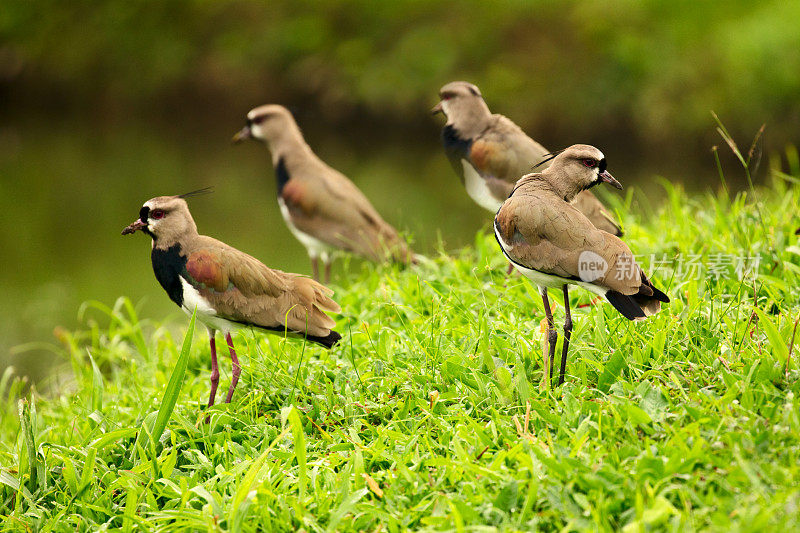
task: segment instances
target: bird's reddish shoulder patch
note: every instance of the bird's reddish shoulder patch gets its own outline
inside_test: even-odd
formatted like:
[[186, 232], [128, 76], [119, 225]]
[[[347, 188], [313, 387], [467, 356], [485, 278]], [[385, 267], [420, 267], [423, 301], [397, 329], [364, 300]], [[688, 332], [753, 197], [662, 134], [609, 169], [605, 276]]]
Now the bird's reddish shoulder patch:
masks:
[[487, 170], [497, 150], [497, 145], [493, 143], [482, 141], [477, 141], [472, 144], [470, 152], [470, 158], [472, 163], [478, 170], [483, 171]]
[[300, 180], [288, 182], [281, 191], [281, 196], [286, 204], [294, 208], [301, 209], [306, 215], [310, 215], [313, 211], [313, 204], [306, 191], [306, 184], [302, 183]]
[[187, 260], [186, 269], [189, 274], [196, 282], [216, 291], [221, 292], [227, 289], [228, 282], [224, 267], [221, 263], [219, 257], [213, 251], [207, 250], [203, 250], [192, 253]]

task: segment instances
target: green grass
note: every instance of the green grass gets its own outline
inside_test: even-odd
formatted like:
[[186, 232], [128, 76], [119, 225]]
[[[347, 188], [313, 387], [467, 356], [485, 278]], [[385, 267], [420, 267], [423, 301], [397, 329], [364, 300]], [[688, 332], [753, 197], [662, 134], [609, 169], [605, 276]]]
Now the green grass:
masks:
[[[793, 530], [800, 526], [800, 426], [799, 339], [790, 347], [800, 310], [800, 248], [795, 235], [800, 192], [796, 177], [777, 176], [770, 188], [729, 198], [726, 193], [690, 197], [666, 183], [663, 198], [646, 200], [630, 193], [618, 207], [626, 229], [626, 242], [641, 256], [694, 257], [707, 264], [720, 254], [760, 256], [757, 277], [680, 275], [676, 264], [661, 265], [652, 277], [673, 299], [660, 314], [642, 323], [626, 322], [607, 303], [573, 309], [575, 326], [566, 385], [551, 390], [543, 379], [542, 305], [533, 286], [518, 276], [505, 278], [506, 265], [491, 234], [478, 233], [473, 246], [404, 271], [365, 266], [333, 284], [344, 312], [337, 322], [344, 341], [330, 352], [278, 337], [242, 333], [236, 337], [244, 369], [232, 405], [216, 405], [204, 424], [210, 364], [206, 334], [200, 326], [184, 352], [179, 349], [187, 327], [138, 317], [135, 307], [122, 298], [112, 307], [88, 304], [82, 331], [59, 333], [66, 368], [52, 392], [21, 394], [26, 383], [7, 370], [0, 383], [0, 517], [3, 529], [23, 531], [169, 530], [443, 531], [534, 530]], [[221, 392], [230, 382], [230, 359], [223, 354]], [[591, 295], [575, 288], [571, 293], [573, 305], [588, 303]], [[170, 378], [183, 363], [186, 376]]]

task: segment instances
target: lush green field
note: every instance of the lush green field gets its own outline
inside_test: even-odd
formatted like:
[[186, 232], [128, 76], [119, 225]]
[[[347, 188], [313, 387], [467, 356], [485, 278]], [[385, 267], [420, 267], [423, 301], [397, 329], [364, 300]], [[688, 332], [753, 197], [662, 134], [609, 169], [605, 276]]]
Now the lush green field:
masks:
[[[760, 530], [777, 527], [787, 531], [800, 527], [800, 386], [794, 331], [800, 312], [800, 248], [795, 235], [800, 192], [796, 178], [776, 175], [770, 188], [730, 197], [724, 192], [690, 198], [666, 183], [663, 198], [649, 201], [631, 194], [616, 206], [626, 228], [626, 239], [673, 301], [658, 315], [643, 323], [627, 322], [606, 303], [573, 310], [575, 326], [566, 384], [553, 390], [543, 378], [542, 304], [533, 287], [519, 276], [505, 278], [506, 265], [491, 234], [482, 233], [454, 258], [441, 255], [405, 271], [364, 266], [332, 284], [344, 312], [337, 324], [345, 339], [332, 351], [246, 332], [236, 337], [245, 369], [232, 404], [215, 406], [204, 423], [210, 366], [206, 333], [199, 325], [182, 352], [185, 322], [165, 326], [154, 317], [140, 317], [126, 299], [112, 306], [88, 305], [84, 330], [61, 335], [66, 371], [55, 393], [19, 395], [25, 384], [7, 371], [0, 384], [0, 519], [4, 530], [96, 531], [104, 528], [177, 530], [532, 530]], [[740, 257], [759, 257], [757, 276], [734, 272]], [[230, 380], [230, 360], [223, 355], [221, 392]], [[572, 305], [589, 304], [590, 294], [573, 289]]]

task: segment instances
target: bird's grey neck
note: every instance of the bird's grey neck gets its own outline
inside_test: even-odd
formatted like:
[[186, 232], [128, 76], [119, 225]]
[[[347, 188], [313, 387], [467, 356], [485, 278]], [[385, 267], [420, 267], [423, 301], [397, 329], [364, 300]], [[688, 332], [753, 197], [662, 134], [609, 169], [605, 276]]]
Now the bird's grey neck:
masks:
[[152, 250], [159, 250], [163, 251], [175, 245], [176, 243], [174, 239], [166, 239], [160, 238], [153, 236], [152, 239]]
[[302, 158], [314, 153], [301, 136], [289, 135], [287, 134], [268, 142], [269, 147], [272, 157], [273, 165], [277, 165], [280, 160], [289, 161], [293, 161], [297, 158]]
[[193, 232], [185, 232], [179, 235], [153, 236], [152, 247], [155, 250], [166, 250], [177, 245], [180, 247], [193, 238], [199, 236], [196, 230]]
[[485, 105], [481, 106], [474, 106], [467, 109], [460, 113], [452, 113], [453, 116], [448, 116], [447, 124], [452, 126], [462, 135], [467, 138], [472, 138], [477, 136], [483, 132], [490, 124], [493, 116]]
[[550, 171], [549, 167], [542, 175], [556, 194], [567, 202], [572, 202], [576, 195], [580, 193], [582, 189], [570, 184], [570, 177], [559, 172]]
[[527, 188], [535, 190], [547, 191], [557, 196], [567, 202], [571, 202], [580, 191], [571, 190], [570, 188], [565, 186], [566, 181], [550, 173], [539, 173], [541, 174], [532, 175], [526, 178], [525, 184]]

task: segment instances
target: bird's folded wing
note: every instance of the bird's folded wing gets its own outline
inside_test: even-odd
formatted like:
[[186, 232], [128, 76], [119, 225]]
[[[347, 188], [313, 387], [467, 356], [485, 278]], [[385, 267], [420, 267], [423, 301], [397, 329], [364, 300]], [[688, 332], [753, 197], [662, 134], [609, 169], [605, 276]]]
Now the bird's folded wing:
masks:
[[[498, 158], [495, 174], [500, 178], [513, 184], [523, 175], [534, 172], [534, 167], [548, 155], [548, 150], [530, 137], [518, 126], [512, 121], [503, 115], [495, 114], [492, 126], [480, 137], [488, 143], [495, 143], [501, 146], [501, 150], [494, 151], [494, 156]], [[505, 166], [500, 166], [501, 161]], [[504, 173], [500, 173], [504, 169]]]
[[339, 306], [330, 299], [331, 290], [310, 279], [268, 268], [255, 258], [237, 250], [224, 246], [197, 249], [187, 256], [186, 279], [206, 299], [219, 315], [233, 321], [269, 328], [287, 328], [292, 331], [307, 332], [312, 335], [326, 335], [335, 322], [322, 311], [339, 312]]
[[471, 145], [469, 161], [485, 180], [496, 197], [504, 199], [508, 197], [517, 181], [523, 176], [534, 171], [534, 167], [547, 155], [547, 150], [541, 145], [532, 139], [521, 129], [505, 116], [496, 114], [492, 123]]
[[332, 246], [348, 250], [375, 261], [379, 261], [386, 256], [387, 250], [397, 248], [407, 252], [406, 246], [395, 229], [386, 222], [382, 218], [362, 193], [345, 177], [332, 175], [327, 179], [312, 183], [304, 180], [293, 180], [286, 184], [281, 194], [291, 216], [293, 224], [300, 230]]
[[528, 268], [569, 279], [590, 281], [596, 285], [615, 290], [623, 294], [636, 293], [641, 282], [641, 272], [631, 252], [623, 242], [609, 233], [597, 230], [583, 214], [571, 205], [551, 194], [542, 196], [522, 194], [518, 192], [507, 201], [497, 214], [496, 223], [501, 234], [508, 247], [507, 252], [515, 262]]
[[597, 228], [617, 236], [622, 236], [621, 228], [599, 199], [591, 191], [581, 191], [575, 198], [571, 204], [584, 214], [592, 223]]
[[260, 296], [264, 295], [276, 297], [285, 292], [288, 288], [286, 281], [276, 271], [269, 268], [253, 257], [221, 243], [217, 246], [197, 248], [188, 255], [186, 269], [196, 289], [205, 288], [221, 293], [234, 288], [246, 297]]
[[501, 201], [505, 200], [511, 193], [517, 180], [522, 174], [517, 175], [518, 159], [516, 154], [505, 147], [502, 142], [485, 139], [479, 139], [472, 144], [469, 155], [469, 163], [484, 180], [487, 187], [493, 196]]
[[507, 148], [501, 140], [497, 140], [482, 138], [472, 143], [469, 153], [469, 159], [474, 168], [484, 177], [492, 177], [513, 183], [522, 175], [515, 177], [510, 174], [511, 169], [517, 166], [517, 158], [515, 153]]

